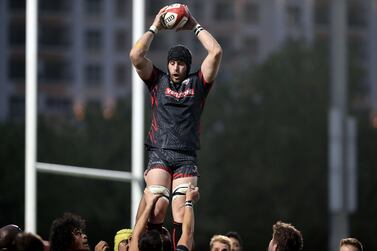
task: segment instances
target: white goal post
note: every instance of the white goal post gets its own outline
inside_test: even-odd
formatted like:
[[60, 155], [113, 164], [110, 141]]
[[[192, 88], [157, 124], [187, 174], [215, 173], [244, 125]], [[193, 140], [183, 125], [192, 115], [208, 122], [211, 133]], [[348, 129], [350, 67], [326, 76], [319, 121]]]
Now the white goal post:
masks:
[[[38, 34], [38, 0], [27, 0], [26, 5], [26, 90], [25, 97], [26, 101], [25, 136], [25, 231], [36, 233], [37, 229], [37, 207], [36, 203], [37, 195], [37, 172], [51, 173], [61, 175], [66, 175], [89, 178], [127, 182], [131, 182], [131, 224], [133, 227], [138, 205], [142, 195], [142, 186], [144, 158], [144, 149], [143, 145], [144, 129], [144, 87], [141, 81], [136, 74], [135, 70], [132, 71], [132, 140], [132, 163], [131, 172], [106, 170], [45, 163], [40, 163], [36, 161], [37, 143], [37, 64], [38, 46], [37, 42]], [[144, 32], [145, 8], [144, 4], [146, 0], [132, 0], [132, 42], [135, 43], [137, 38], [141, 36]]]

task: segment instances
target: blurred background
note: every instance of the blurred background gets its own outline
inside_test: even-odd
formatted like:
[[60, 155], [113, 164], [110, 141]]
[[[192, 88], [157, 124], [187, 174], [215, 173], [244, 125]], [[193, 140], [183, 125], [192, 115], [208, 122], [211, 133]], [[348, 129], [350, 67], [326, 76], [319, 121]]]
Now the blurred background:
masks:
[[[196, 207], [195, 241], [197, 250], [209, 249], [210, 236], [235, 230], [243, 236], [245, 250], [265, 250], [271, 237], [271, 226], [278, 220], [290, 222], [303, 232], [305, 250], [328, 250], [332, 234], [338, 230], [359, 239], [367, 250], [377, 250], [377, 215], [377, 59], [377, 0], [345, 0], [345, 35], [337, 41], [345, 46], [344, 93], [341, 109], [345, 117], [352, 118], [356, 125], [353, 139], [342, 142], [343, 150], [343, 159], [353, 156], [350, 175], [343, 175], [342, 188], [351, 190], [341, 195], [352, 203], [338, 207], [331, 196], [331, 150], [337, 136], [331, 128], [330, 108], [337, 106], [338, 93], [332, 87], [336, 66], [332, 51], [338, 44], [331, 42], [339, 27], [331, 26], [334, 10], [333, 1], [321, 0], [192, 0], [178, 2], [186, 4], [201, 25], [210, 31], [220, 43], [224, 53], [220, 73], [208, 98], [202, 118], [201, 148], [199, 158], [201, 200]], [[68, 165], [126, 171], [131, 170], [131, 65], [128, 55], [132, 45], [132, 0], [39, 0], [38, 53], [38, 144], [37, 161]], [[25, 16], [26, 0], [0, 0], [0, 226], [12, 223], [24, 227], [25, 119]], [[87, 221], [87, 232], [92, 248], [101, 238], [112, 244], [116, 230], [130, 227], [130, 183], [92, 180], [38, 173], [37, 231], [44, 239], [48, 239], [50, 223], [67, 211], [82, 215]], [[193, 53], [193, 70], [197, 69], [206, 53], [192, 32], [162, 31], [156, 35], [148, 55], [158, 67], [165, 70], [167, 51], [170, 47], [179, 43], [187, 45]], [[145, 0], [146, 29], [150, 26], [159, 9], [172, 1]], [[149, 128], [148, 96], [146, 92], [145, 129]]]

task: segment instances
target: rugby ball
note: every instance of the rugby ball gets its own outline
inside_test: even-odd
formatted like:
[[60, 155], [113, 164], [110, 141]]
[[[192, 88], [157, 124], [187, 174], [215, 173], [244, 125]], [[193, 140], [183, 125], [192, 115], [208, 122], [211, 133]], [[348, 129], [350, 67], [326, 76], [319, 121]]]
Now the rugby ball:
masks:
[[177, 29], [183, 27], [187, 22], [189, 18], [189, 13], [186, 6], [182, 4], [177, 3], [169, 5], [166, 9], [166, 13], [165, 14], [161, 16], [161, 22], [164, 28], [169, 29]]

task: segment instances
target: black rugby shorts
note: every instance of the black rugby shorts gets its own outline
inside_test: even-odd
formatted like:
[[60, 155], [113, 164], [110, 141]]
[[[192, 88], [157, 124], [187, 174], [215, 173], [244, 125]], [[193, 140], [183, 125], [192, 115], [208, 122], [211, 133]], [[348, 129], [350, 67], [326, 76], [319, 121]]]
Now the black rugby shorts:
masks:
[[197, 164], [197, 158], [196, 151], [175, 150], [147, 147], [148, 155], [148, 163], [147, 168], [144, 174], [145, 176], [149, 170], [156, 168], [163, 169], [170, 173], [173, 179], [181, 178], [186, 177], [197, 177], [199, 176]]

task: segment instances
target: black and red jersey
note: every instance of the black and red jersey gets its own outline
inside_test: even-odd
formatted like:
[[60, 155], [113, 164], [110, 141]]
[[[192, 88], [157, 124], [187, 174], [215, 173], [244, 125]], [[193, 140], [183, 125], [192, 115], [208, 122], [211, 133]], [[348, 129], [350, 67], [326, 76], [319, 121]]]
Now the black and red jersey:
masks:
[[206, 98], [213, 83], [207, 83], [203, 78], [201, 70], [191, 74], [183, 81], [178, 84], [173, 83], [170, 79], [168, 74], [154, 66], [150, 79], [144, 81], [148, 88], [150, 93], [152, 114], [151, 119], [151, 126], [146, 141], [146, 145], [159, 148], [178, 150], [195, 150], [200, 148], [200, 144], [199, 140], [200, 134], [200, 119], [204, 106]]

